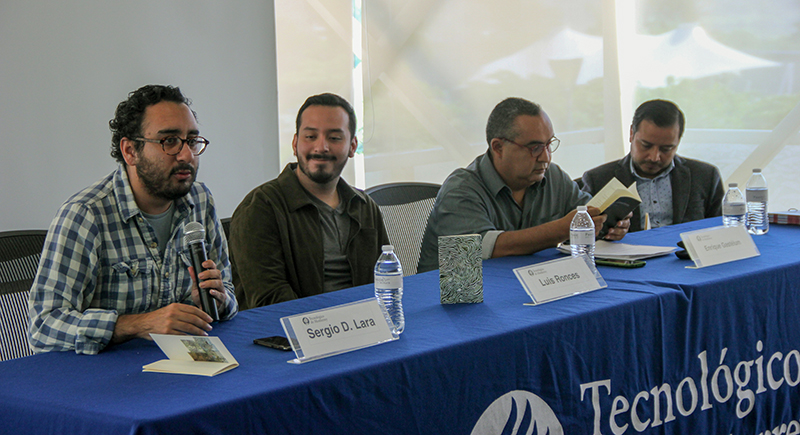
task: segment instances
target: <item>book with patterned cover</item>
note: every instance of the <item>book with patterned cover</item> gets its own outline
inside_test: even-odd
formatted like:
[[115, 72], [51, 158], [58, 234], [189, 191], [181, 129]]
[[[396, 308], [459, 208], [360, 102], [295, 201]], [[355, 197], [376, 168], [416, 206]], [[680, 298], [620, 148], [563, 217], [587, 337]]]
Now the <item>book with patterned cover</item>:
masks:
[[440, 296], [442, 304], [472, 303], [483, 303], [482, 259], [481, 236], [474, 234], [470, 235], [439, 236]]
[[769, 219], [770, 224], [781, 224], [800, 225], [800, 211], [796, 210], [789, 210], [780, 212], [768, 213]]

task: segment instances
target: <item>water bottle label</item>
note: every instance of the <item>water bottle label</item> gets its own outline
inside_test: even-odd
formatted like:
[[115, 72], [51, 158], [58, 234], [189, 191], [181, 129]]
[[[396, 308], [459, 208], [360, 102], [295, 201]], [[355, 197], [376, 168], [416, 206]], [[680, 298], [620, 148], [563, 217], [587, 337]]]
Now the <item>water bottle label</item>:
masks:
[[375, 275], [375, 289], [394, 289], [402, 287], [403, 279], [402, 275], [393, 275], [383, 276]]
[[576, 245], [593, 244], [595, 241], [595, 235], [594, 231], [570, 231], [570, 245]]
[[723, 204], [723, 215], [742, 215], [746, 213], [746, 203], [735, 203], [733, 204]]
[[768, 189], [757, 189], [759, 190], [752, 189], [747, 189], [746, 192], [746, 200], [749, 202], [764, 202], [768, 201]]

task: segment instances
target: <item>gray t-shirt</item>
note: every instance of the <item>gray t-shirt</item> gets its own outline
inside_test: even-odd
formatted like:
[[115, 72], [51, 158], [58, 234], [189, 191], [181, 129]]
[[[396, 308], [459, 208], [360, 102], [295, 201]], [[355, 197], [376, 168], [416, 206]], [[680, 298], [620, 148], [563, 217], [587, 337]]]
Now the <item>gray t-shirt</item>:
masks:
[[437, 196], [423, 239], [418, 270], [422, 272], [438, 268], [438, 237], [446, 235], [478, 234], [482, 235], [482, 254], [484, 259], [491, 258], [498, 235], [503, 232], [523, 229], [543, 224], [561, 218], [580, 205], [586, 204], [592, 197], [589, 193], [581, 191], [573, 180], [554, 163], [550, 164], [542, 181], [528, 187], [521, 207], [513, 198], [511, 190], [496, 171], [488, 153], [477, 157], [467, 168], [455, 170], [445, 181]]
[[170, 230], [172, 226], [172, 221], [174, 213], [174, 203], [173, 201], [167, 211], [157, 215], [152, 215], [141, 211], [142, 214], [148, 222], [153, 228], [156, 234], [156, 238], [158, 242], [158, 248], [159, 254], [163, 257], [166, 246], [171, 237]]
[[350, 218], [345, 211], [346, 202], [340, 193], [340, 204], [334, 209], [313, 195], [308, 194], [312, 201], [319, 211], [321, 231], [323, 237], [324, 253], [324, 283], [323, 288], [325, 292], [329, 292], [352, 287], [351, 269], [346, 255], [347, 239], [350, 232]]

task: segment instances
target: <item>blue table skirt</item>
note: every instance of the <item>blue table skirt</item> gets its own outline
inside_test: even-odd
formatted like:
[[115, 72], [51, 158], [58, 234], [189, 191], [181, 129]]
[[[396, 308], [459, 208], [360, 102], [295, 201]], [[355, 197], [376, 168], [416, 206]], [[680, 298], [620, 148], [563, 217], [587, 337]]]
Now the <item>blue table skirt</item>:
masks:
[[[533, 307], [522, 304], [531, 301], [510, 270], [561, 256], [553, 249], [531, 255], [484, 261], [484, 304], [440, 305], [437, 271], [406, 277], [404, 301], [407, 324], [400, 340], [306, 364], [286, 364], [293, 354], [253, 345], [253, 338], [281, 334], [280, 317], [372, 297], [369, 285], [242, 312], [234, 320], [216, 324], [214, 330], [241, 365], [236, 369], [214, 377], [142, 373], [141, 366], [165, 357], [154, 343], [139, 339], [110, 348], [95, 357], [66, 352], [45, 354], [0, 363], [0, 433], [114, 434], [267, 433], [471, 433], [489, 405], [514, 390], [542, 399], [565, 433], [597, 433], [754, 434], [789, 424], [800, 418], [800, 365], [799, 298], [800, 260], [794, 253], [800, 241], [800, 227], [775, 225], [767, 235], [754, 238], [762, 256], [698, 270], [684, 269], [689, 263], [672, 255], [651, 259], [643, 269], [599, 268], [609, 288]], [[500, 413], [497, 433], [514, 433], [513, 428], [552, 425], [533, 401], [521, 407], [519, 396]], [[625, 242], [673, 246], [682, 232], [720, 224], [719, 218], [627, 235]]]

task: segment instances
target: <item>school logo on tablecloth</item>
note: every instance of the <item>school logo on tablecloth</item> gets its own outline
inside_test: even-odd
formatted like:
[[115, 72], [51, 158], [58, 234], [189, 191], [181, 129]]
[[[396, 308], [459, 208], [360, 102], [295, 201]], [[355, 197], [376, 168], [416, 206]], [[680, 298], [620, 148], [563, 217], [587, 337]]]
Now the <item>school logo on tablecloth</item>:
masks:
[[563, 435], [563, 429], [555, 414], [546, 402], [536, 395], [530, 392], [522, 390], [516, 390], [507, 393], [495, 400], [482, 414], [472, 431], [472, 435], [521, 435], [525, 434], [542, 435]]

